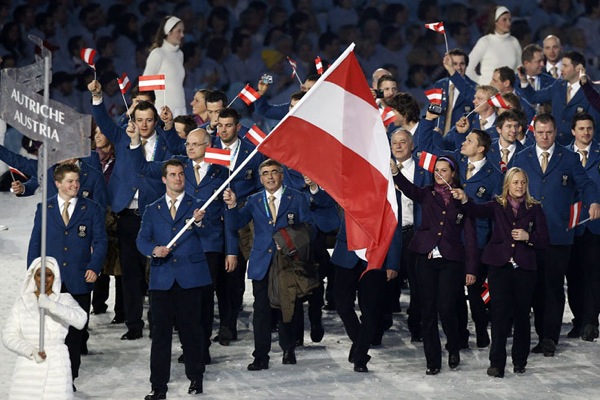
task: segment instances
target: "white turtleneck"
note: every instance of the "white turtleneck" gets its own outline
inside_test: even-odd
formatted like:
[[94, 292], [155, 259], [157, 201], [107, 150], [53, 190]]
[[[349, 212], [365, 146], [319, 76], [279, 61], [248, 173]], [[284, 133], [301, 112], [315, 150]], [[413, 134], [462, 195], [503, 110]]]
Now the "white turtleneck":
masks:
[[[507, 66], [514, 70], [521, 64], [521, 46], [516, 38], [508, 34], [488, 34], [480, 38], [469, 55], [469, 64], [466, 71], [466, 75], [480, 84], [489, 85], [494, 71], [497, 67]], [[475, 69], [480, 63], [480, 75], [476, 74]]]

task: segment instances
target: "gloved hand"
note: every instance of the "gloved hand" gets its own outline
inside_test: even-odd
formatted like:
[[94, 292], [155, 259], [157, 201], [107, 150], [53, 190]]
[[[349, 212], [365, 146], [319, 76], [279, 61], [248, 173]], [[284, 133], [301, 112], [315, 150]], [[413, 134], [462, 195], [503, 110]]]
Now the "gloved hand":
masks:
[[38, 304], [39, 308], [45, 309], [51, 312], [56, 308], [56, 304], [55, 301], [51, 300], [46, 294], [40, 294], [38, 300]]
[[46, 353], [44, 352], [39, 352], [39, 350], [36, 346], [33, 351], [31, 355], [32, 359], [34, 359], [38, 364], [44, 362], [46, 358]]

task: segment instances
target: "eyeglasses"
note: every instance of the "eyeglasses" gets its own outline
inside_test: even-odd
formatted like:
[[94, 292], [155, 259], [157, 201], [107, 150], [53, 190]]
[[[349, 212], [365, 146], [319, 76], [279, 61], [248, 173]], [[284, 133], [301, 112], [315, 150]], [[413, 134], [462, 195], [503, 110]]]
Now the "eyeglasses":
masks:
[[193, 143], [185, 142], [185, 147], [188, 148], [195, 148], [203, 146], [208, 144], [210, 142], [198, 143]]
[[282, 172], [277, 170], [273, 170], [271, 171], [263, 171], [261, 174], [261, 176], [265, 176], [263, 177], [269, 176], [271, 175], [276, 176], [280, 174], [282, 174]]

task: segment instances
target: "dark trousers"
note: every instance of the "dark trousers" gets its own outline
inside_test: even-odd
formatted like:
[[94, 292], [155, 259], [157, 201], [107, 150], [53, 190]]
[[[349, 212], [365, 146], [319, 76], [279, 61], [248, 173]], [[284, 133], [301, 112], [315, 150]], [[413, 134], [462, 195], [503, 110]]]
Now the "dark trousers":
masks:
[[583, 235], [575, 237], [571, 250], [569, 265], [566, 276], [568, 284], [568, 297], [569, 305], [574, 316], [573, 323], [576, 328], [580, 329], [589, 324], [598, 326], [598, 314], [600, 310], [600, 235], [596, 235], [586, 229]]
[[254, 298], [253, 309], [253, 324], [254, 346], [253, 357], [259, 360], [263, 360], [268, 361], [271, 348], [272, 319], [274, 314], [279, 316], [279, 343], [282, 350], [286, 351], [293, 350], [295, 346], [298, 319], [303, 317], [301, 302], [296, 298], [294, 314], [291, 323], [283, 323], [280, 312], [274, 313], [269, 301], [268, 294], [268, 289], [269, 273], [267, 272], [266, 276], [261, 280], [252, 280], [253, 294]]
[[140, 228], [141, 221], [141, 217], [137, 215], [131, 210], [127, 209], [118, 214], [117, 227], [117, 237], [119, 242], [120, 260], [122, 272], [122, 286], [124, 313], [128, 330], [138, 331], [143, 329], [145, 323], [142, 319], [143, 309], [143, 297], [146, 286], [145, 281], [146, 259], [137, 249], [135, 241]]
[[[100, 274], [94, 284], [92, 300], [92, 307], [98, 314], [107, 310], [106, 302], [109, 296], [110, 275], [106, 274]], [[124, 317], [122, 284], [121, 275], [117, 276], [114, 276], [115, 280], [115, 300], [114, 309], [115, 317], [119, 319]]]
[[[354, 356], [355, 362], [365, 363], [369, 360], [368, 353], [371, 343], [377, 332], [380, 323], [383, 298], [381, 294], [384, 289], [386, 278], [385, 272], [381, 270], [371, 270], [361, 278], [361, 274], [365, 271], [365, 264], [360, 262], [351, 269], [336, 266], [336, 281], [334, 289], [336, 308], [345, 328], [347, 334], [355, 348]], [[357, 291], [359, 306], [361, 313], [361, 319], [356, 315], [354, 304]]]
[[512, 263], [508, 263], [501, 267], [493, 266], [489, 267], [489, 275], [488, 279], [490, 295], [491, 313], [491, 329], [492, 333], [491, 346], [489, 358], [492, 366], [505, 369], [507, 354], [506, 349], [507, 338], [514, 322], [512, 354], [513, 365], [526, 366], [529, 353], [531, 338], [530, 310], [537, 277], [536, 271], [526, 270], [513, 267]]
[[224, 269], [224, 259], [222, 253], [214, 252], [205, 252], [205, 254], [213, 283], [209, 285], [203, 286], [201, 290], [202, 294], [202, 303], [203, 305], [201, 313], [202, 326], [204, 330], [205, 348], [205, 354], [208, 354], [208, 349], [211, 343], [210, 338], [211, 339], [214, 320], [214, 306], [215, 286], [219, 268], [220, 269]]
[[464, 287], [465, 275], [464, 263], [451, 261], [441, 258], [428, 259], [426, 255], [418, 255], [417, 262], [417, 274], [421, 294], [422, 331], [425, 356], [428, 368], [441, 368], [441, 346], [438, 325], [438, 313], [441, 319], [442, 327], [447, 339], [447, 345], [449, 353], [458, 353], [460, 348], [459, 335], [459, 323], [456, 311], [457, 297]]
[[409, 284], [410, 292], [410, 302], [407, 312], [408, 316], [407, 321], [408, 328], [412, 336], [419, 337], [421, 336], [421, 298], [416, 269], [416, 264], [417, 254], [408, 249], [408, 246], [414, 234], [414, 228], [402, 229], [402, 247], [401, 264], [400, 268], [405, 271]]
[[236, 270], [230, 272], [226, 272], [223, 266], [217, 269], [215, 284], [217, 298], [218, 302], [219, 322], [219, 336], [225, 339], [232, 340], [237, 340], [237, 321], [242, 304], [244, 291], [240, 288], [245, 284], [246, 260], [241, 252], [239, 251]]
[[533, 306], [535, 319], [535, 326], [536, 332], [540, 339], [552, 339], [556, 345], [559, 340], [565, 303], [564, 279], [568, 267], [571, 245], [550, 245], [546, 250], [536, 252], [538, 267], [537, 273], [538, 277], [534, 294]]
[[[72, 377], [74, 381], [77, 378], [81, 362], [81, 349], [82, 343], [86, 342], [89, 337], [89, 333], [87, 329], [87, 321], [85, 326], [81, 331], [69, 325], [68, 333], [65, 339], [65, 344], [68, 348], [71, 365]], [[72, 296], [77, 302], [81, 308], [85, 311], [89, 318], [90, 307], [91, 303], [91, 297], [90, 292], [86, 294], [79, 294], [77, 295], [71, 294]], [[63, 283], [62, 293], [66, 291]]]
[[153, 389], [166, 391], [170, 377], [172, 338], [174, 324], [177, 320], [179, 338], [185, 353], [185, 372], [188, 380], [201, 380], [205, 371], [204, 358], [204, 332], [201, 321], [202, 309], [202, 289], [199, 287], [187, 289], [183, 289], [175, 282], [169, 290], [150, 290], [150, 296], [152, 301], [153, 317], [153, 331], [150, 361], [150, 380]]

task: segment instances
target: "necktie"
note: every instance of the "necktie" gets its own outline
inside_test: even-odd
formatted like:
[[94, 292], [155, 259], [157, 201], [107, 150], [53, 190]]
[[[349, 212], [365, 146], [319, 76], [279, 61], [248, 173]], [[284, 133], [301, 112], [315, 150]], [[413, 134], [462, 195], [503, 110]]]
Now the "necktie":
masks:
[[200, 171], [200, 164], [196, 164], [194, 167], [194, 171], [196, 180], [196, 183], [199, 184], [201, 180]]
[[469, 179], [471, 178], [473, 174], [473, 169], [474, 171], [475, 167], [470, 161], [467, 166], [466, 178]]
[[485, 130], [485, 126], [487, 123], [487, 119], [482, 118], [481, 120], [480, 118], [480, 128], [481, 130]]
[[508, 156], [510, 151], [506, 148], [502, 148], [501, 151], [502, 155], [501, 157], [502, 161], [506, 164], [508, 164]]
[[542, 152], [541, 168], [543, 173], [545, 173], [546, 170], [548, 165], [548, 161], [549, 153], [547, 152]]
[[454, 85], [450, 82], [448, 91], [447, 108], [445, 119], [444, 130], [444, 134], [446, 134], [451, 128], [452, 119], [452, 115], [454, 99]]
[[141, 142], [142, 151], [145, 156], [146, 153], [145, 146], [148, 141], [147, 139], [142, 139]]
[[176, 199], [170, 199], [171, 206], [170, 207], [170, 214], [173, 220], [174, 218], [175, 220], [176, 212], [176, 206], [175, 208]]
[[271, 195], [268, 200], [269, 200], [269, 204], [268, 204], [270, 212], [272, 216], [272, 218], [273, 224], [276, 220], [277, 212], [276, 210], [275, 201], [275, 196]]
[[558, 67], [555, 66], [551, 67], [551, 68], [550, 72], [553, 78], [558, 78], [557, 68]]
[[570, 102], [571, 98], [572, 86], [570, 85], [567, 86], [566, 95], [566, 103], [568, 104]]
[[581, 154], [582, 157], [581, 162], [583, 167], [585, 167], [587, 163], [588, 150], [577, 150], [577, 152]]
[[70, 204], [69, 200], [64, 203], [64, 206], [62, 214], [62, 218], [65, 225], [66, 227], [68, 224], [70, 219], [69, 217], [68, 208]]
[[536, 88], [536, 81], [534, 77], [529, 77], [531, 78], [528, 78], [529, 83], [531, 87], [535, 90]]

